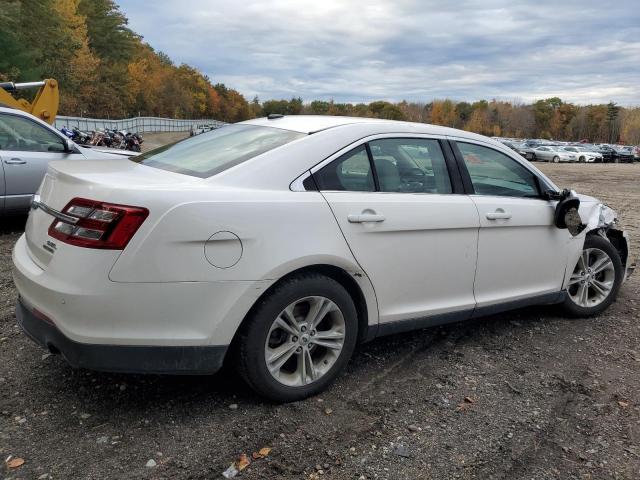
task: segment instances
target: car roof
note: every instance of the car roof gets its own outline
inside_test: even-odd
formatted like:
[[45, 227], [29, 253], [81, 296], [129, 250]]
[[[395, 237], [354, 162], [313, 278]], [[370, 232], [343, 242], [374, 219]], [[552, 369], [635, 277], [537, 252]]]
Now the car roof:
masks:
[[274, 127], [308, 134], [334, 127], [355, 123], [384, 122], [383, 120], [359, 117], [334, 116], [312, 115], [285, 115], [274, 118], [265, 117], [248, 120], [240, 123], [247, 124]]
[[376, 127], [377, 133], [394, 132], [408, 132], [439, 135], [450, 135], [459, 137], [478, 138], [497, 142], [473, 133], [446, 127], [422, 123], [399, 121], [361, 117], [306, 115], [285, 115], [280, 117], [270, 119], [266, 117], [248, 120], [239, 124], [244, 124], [274, 127], [309, 134], [333, 128], [367, 124]]

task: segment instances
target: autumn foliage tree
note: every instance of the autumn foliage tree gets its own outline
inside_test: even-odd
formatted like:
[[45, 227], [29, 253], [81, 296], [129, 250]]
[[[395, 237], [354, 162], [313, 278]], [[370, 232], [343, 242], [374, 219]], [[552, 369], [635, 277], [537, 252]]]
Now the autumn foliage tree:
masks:
[[41, 78], [54, 78], [59, 81], [61, 92], [60, 114], [116, 118], [138, 115], [150, 115], [179, 118], [213, 118], [230, 122], [240, 121], [254, 116], [249, 104], [240, 93], [221, 84], [214, 84], [202, 73], [188, 65], [176, 65], [164, 54], [156, 52], [128, 27], [127, 19], [113, 0], [2, 0], [0, 8], [0, 80], [31, 81]]
[[557, 97], [541, 99], [528, 105], [518, 101], [482, 100], [472, 102], [436, 99], [425, 102], [394, 102], [378, 100], [367, 103], [353, 103], [322, 99], [305, 103], [299, 95], [289, 99], [271, 99], [261, 102], [257, 96], [250, 103], [237, 91], [221, 83], [217, 83], [189, 65], [176, 65], [166, 54], [156, 51], [129, 28], [127, 19], [113, 0], [0, 0], [0, 81], [31, 81], [41, 78], [56, 78], [61, 85], [61, 114], [115, 118], [142, 115], [178, 118], [210, 118], [231, 122], [275, 113], [286, 114], [342, 115], [422, 122], [464, 129], [486, 135], [512, 137], [640, 143], [640, 108], [623, 108], [614, 103], [582, 106], [566, 102]]

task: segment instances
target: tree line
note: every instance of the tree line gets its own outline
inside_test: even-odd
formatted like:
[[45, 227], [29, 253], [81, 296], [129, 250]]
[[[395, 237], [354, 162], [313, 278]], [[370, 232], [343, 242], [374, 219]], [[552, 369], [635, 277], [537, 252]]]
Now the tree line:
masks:
[[239, 92], [220, 83], [214, 83], [199, 71], [185, 64], [175, 65], [167, 55], [156, 51], [128, 27], [128, 20], [113, 0], [2, 0], [0, 11], [0, 81], [32, 81], [42, 78], [55, 78], [59, 81], [61, 95], [60, 114], [88, 116], [102, 118], [122, 118], [140, 114], [176, 118], [216, 118], [230, 123], [256, 116], [248, 102]]
[[2, 0], [0, 11], [0, 81], [31, 81], [41, 78], [54, 78], [59, 81], [61, 93], [60, 114], [104, 118], [120, 118], [143, 115], [177, 118], [213, 118], [230, 123], [273, 113], [289, 114], [348, 115], [430, 123], [463, 129], [491, 136], [577, 140], [586, 139], [593, 142], [618, 142], [640, 144], [640, 108], [623, 108], [614, 103], [582, 106], [566, 102], [556, 97], [539, 100], [531, 104], [498, 100], [470, 102], [441, 99], [427, 103], [374, 101], [369, 103], [345, 103], [317, 100], [306, 103], [300, 98], [260, 101], [256, 96], [250, 103], [240, 92], [216, 82], [187, 64], [176, 65], [166, 54], [156, 51], [128, 27], [128, 20], [113, 0]]
[[495, 100], [482, 100], [471, 103], [463, 101], [458, 102], [448, 99], [434, 100], [428, 103], [402, 101], [397, 103], [377, 101], [366, 104], [337, 103], [332, 101], [313, 101], [305, 105], [299, 97], [288, 100], [269, 100], [261, 104], [263, 116], [272, 113], [291, 114], [348, 115], [428, 123], [461, 129], [485, 135], [520, 138], [538, 138], [562, 140], [587, 140], [592, 142], [640, 144], [640, 108], [624, 108], [613, 103], [581, 106], [565, 102], [555, 96], [528, 104]]

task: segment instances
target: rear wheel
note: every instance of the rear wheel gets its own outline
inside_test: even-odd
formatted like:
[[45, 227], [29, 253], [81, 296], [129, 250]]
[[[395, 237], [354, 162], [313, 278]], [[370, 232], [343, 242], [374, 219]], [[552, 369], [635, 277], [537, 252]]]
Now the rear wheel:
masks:
[[237, 367], [240, 374], [250, 387], [260, 394], [273, 400], [283, 402], [300, 400], [324, 390], [337, 376], [344, 367], [353, 353], [356, 343], [358, 325], [356, 308], [348, 292], [335, 280], [319, 274], [306, 274], [288, 279], [273, 289], [254, 309], [241, 330], [237, 346]]
[[563, 305], [565, 312], [574, 317], [587, 317], [596, 315], [602, 312], [615, 300], [623, 278], [623, 267], [617, 250], [609, 241], [597, 235], [587, 235], [581, 255], [570, 278], [567, 288], [567, 297]]

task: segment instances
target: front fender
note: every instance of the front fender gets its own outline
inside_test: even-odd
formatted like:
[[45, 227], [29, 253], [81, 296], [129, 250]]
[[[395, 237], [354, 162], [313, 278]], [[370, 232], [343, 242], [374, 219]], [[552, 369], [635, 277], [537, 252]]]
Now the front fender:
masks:
[[582, 195], [577, 195], [580, 200], [579, 214], [586, 226], [582, 232], [570, 240], [567, 267], [563, 284], [563, 288], [566, 288], [570, 277], [582, 251], [586, 236], [595, 234], [600, 235], [612, 243], [618, 251], [625, 271], [624, 282], [634, 270], [636, 262], [630, 258], [630, 245], [628, 233], [616, 227], [618, 223], [616, 212], [605, 204], [598, 202], [595, 198]]

